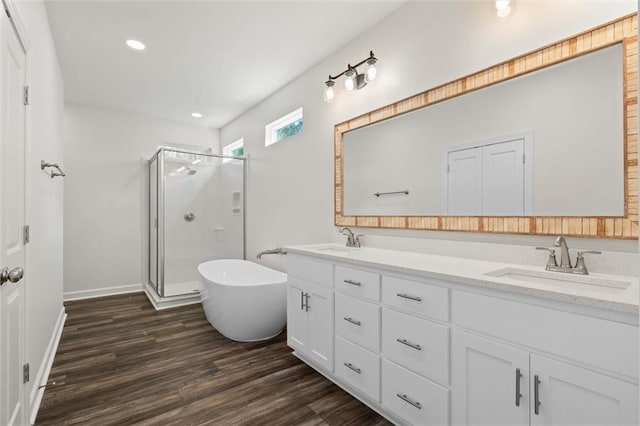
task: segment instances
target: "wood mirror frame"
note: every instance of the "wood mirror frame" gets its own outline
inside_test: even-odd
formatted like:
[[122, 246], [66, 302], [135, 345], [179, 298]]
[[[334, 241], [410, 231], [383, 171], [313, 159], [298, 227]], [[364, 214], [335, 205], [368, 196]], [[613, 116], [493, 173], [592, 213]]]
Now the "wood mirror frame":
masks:
[[[634, 239], [638, 237], [638, 44], [637, 12], [568, 38], [402, 100], [338, 124], [334, 128], [334, 214], [336, 226], [369, 227], [399, 229], [542, 235], [562, 235], [580, 237]], [[344, 175], [343, 146], [343, 133], [385, 120], [510, 79], [613, 45], [621, 42], [623, 53], [624, 181], [625, 204], [623, 216], [592, 217], [572, 216], [529, 216], [507, 217], [468, 216], [343, 216], [343, 179]]]

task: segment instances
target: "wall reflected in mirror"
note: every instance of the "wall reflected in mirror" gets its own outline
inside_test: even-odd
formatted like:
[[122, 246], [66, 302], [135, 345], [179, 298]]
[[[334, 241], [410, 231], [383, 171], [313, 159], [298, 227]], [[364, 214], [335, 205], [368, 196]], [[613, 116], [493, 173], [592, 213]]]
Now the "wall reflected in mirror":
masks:
[[620, 216], [624, 215], [624, 150], [622, 45], [618, 44], [592, 53], [426, 107], [413, 112], [344, 133], [343, 140], [344, 182], [344, 216], [351, 216]]

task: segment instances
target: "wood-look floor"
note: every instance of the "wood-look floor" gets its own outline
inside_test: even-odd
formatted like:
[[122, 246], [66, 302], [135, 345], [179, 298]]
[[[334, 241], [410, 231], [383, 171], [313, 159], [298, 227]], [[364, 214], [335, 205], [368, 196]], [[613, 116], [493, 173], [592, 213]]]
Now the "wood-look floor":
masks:
[[239, 343], [228, 340], [211, 328], [199, 304], [156, 312], [142, 293], [132, 294], [65, 303], [68, 316], [38, 416], [37, 425], [205, 425], [375, 425], [388, 424], [385, 420], [292, 355], [284, 333], [266, 342], [254, 343]]

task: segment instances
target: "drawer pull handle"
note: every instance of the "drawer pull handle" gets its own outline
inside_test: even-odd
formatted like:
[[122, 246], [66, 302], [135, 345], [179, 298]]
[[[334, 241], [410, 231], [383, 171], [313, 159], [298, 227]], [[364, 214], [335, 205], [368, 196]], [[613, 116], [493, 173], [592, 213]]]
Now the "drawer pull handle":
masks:
[[343, 319], [348, 322], [353, 324], [357, 326], [361, 326], [361, 322], [350, 317], [344, 317]]
[[541, 382], [538, 375], [534, 375], [534, 413], [535, 415], [539, 415], [539, 408], [541, 404], [539, 396], [539, 386]]
[[411, 342], [405, 339], [399, 338], [395, 340], [404, 345], [408, 346], [412, 348], [420, 351], [422, 349], [421, 345], [414, 343]]
[[516, 367], [516, 372], [515, 393], [515, 404], [518, 408], [520, 405], [520, 400], [522, 396], [520, 386], [521, 388], [521, 382], [522, 374], [520, 369]]
[[414, 400], [405, 394], [401, 394], [399, 393], [395, 395], [404, 401], [418, 409], [422, 409], [422, 404], [419, 402]]
[[398, 293], [397, 296], [403, 298], [419, 302], [423, 301], [422, 300], [422, 298], [417, 296], [414, 296], [403, 293]]
[[353, 371], [358, 374], [361, 374], [361, 369], [356, 367], [352, 364], [347, 362], [344, 363], [345, 366]]
[[347, 279], [342, 281], [346, 282], [345, 283], [357, 286], [361, 286], [361, 282], [350, 280]]

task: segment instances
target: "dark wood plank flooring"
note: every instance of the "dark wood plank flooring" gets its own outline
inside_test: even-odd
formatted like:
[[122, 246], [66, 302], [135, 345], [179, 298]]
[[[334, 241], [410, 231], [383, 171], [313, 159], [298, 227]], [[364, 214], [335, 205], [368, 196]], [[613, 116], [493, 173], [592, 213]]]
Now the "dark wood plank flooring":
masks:
[[243, 425], [382, 425], [388, 422], [296, 358], [287, 346], [285, 333], [266, 342], [240, 343], [228, 340], [211, 328], [199, 304], [156, 312], [142, 293], [69, 302], [65, 304], [68, 316], [37, 419], [37, 425]]

